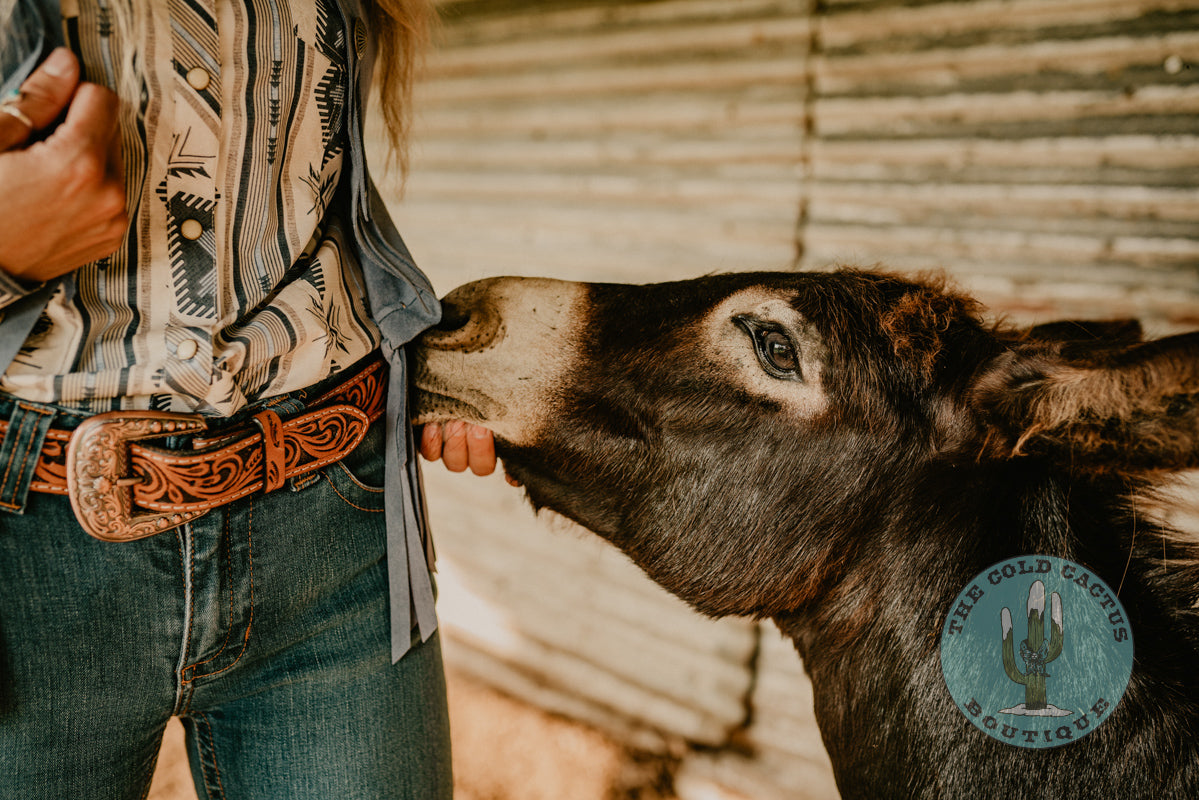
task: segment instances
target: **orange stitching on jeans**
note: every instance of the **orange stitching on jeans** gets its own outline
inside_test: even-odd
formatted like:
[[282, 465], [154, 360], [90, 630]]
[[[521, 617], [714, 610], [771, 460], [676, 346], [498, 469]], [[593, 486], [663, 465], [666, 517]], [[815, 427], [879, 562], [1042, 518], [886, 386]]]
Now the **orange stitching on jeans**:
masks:
[[[29, 451], [32, 446], [32, 440], [28, 439], [25, 443], [25, 451], [21, 458], [21, 463], [18, 474], [22, 474], [28, 461]], [[16, 458], [10, 458], [7, 465], [1, 486], [7, 488], [12, 466]], [[26, 427], [27, 423], [23, 419], [20, 427], [20, 433]]]
[[216, 660], [227, 648], [230, 640], [234, 623], [234, 601], [233, 574], [231, 543], [231, 537], [229, 533], [229, 517], [225, 514], [223, 537], [229, 573], [228, 581], [229, 585], [228, 616], [225, 638], [219, 650], [206, 660], [187, 666], [192, 672], [192, 677], [189, 682], [197, 677], [195, 673], [199, 667]]
[[[22, 460], [19, 474], [24, 474], [30, 455], [33, 450], [33, 440], [31, 439], [26, 442], [26, 448]], [[25, 410], [41, 414], [43, 417], [53, 413], [36, 408], [29, 407], [18, 402], [18, 406]], [[36, 453], [40, 456], [40, 442]], [[7, 472], [6, 470], [5, 482], [7, 482]]]
[[[180, 556], [180, 563], [185, 586], [185, 594], [189, 588], [194, 592], [194, 549], [192, 559], [188, 562], [183, 545], [184, 530], [190, 527], [186, 525], [176, 530], [176, 537], [177, 546]], [[186, 606], [188, 610], [188, 616], [185, 622], [187, 631], [182, 659], [185, 663], [191, 651], [191, 643], [194, 626], [194, 602], [187, 602]], [[189, 681], [184, 677], [189, 667], [185, 665], [179, 669], [180, 691], [187, 690], [187, 700], [176, 710], [175, 714], [182, 714], [189, 709], [192, 694], [190, 690]], [[181, 698], [177, 698], [176, 704], [178, 707]]]
[[344, 475], [363, 491], [374, 494], [383, 494], [386, 488], [378, 487], [373, 487], [366, 484], [357, 478], [349, 468], [347, 468], [343, 462], [339, 462], [329, 468], [330, 470], [334, 467], [339, 468]]
[[[3, 477], [0, 481], [0, 489], [7, 488], [9, 475], [11, 474], [11, 468], [15, 459], [10, 457], [6, 466]], [[17, 407], [24, 411], [38, 413], [44, 416], [55, 413], [17, 402]], [[25, 452], [21, 460], [20, 472], [23, 474], [24, 470], [29, 458], [29, 454], [32, 448], [32, 440], [28, 440], [25, 445]], [[3, 503], [4, 506], [10, 508], [17, 508], [20, 506], [15, 503]], [[22, 418], [19, 430], [23, 429], [25, 422]]]
[[335, 493], [348, 505], [358, 510], [370, 513], [380, 513], [386, 510], [383, 508], [367, 508], [359, 505], [350, 500], [340, 491], [327, 474], [323, 474], [326, 481]]
[[[207, 750], [212, 769], [215, 774], [216, 782], [215, 789], [219, 798], [226, 798], [216, 754], [215, 743], [212, 732], [212, 726], [207, 714], [200, 712], [193, 716], [204, 724], [206, 733]], [[201, 770], [204, 780], [204, 788], [209, 797], [213, 796], [209, 778], [209, 771], [204, 763], [204, 753], [199, 754], [201, 761]], [[200, 741], [201, 737], [197, 726], [197, 748], [201, 747]]]
[[[193, 675], [191, 680], [218, 675], [234, 667], [246, 653], [253, 624], [254, 606], [253, 550], [252, 541], [252, 530], [253, 504], [251, 503], [249, 511], [249, 519], [247, 525], [247, 535], [250, 587], [250, 608], [244, 636], [242, 642], [242, 649], [233, 661], [220, 669], [203, 675]], [[208, 663], [210, 659], [200, 664]]]
[[[14, 459], [10, 457], [6, 465], [4, 474], [2, 478], [0, 478], [0, 488], [7, 485], [8, 477], [11, 471], [11, 467], [13, 463]], [[13, 426], [9, 426], [6, 430], [6, 439], [8, 433], [13, 433]], [[17, 430], [19, 431], [20, 427], [20, 423], [18, 423]]]
[[[191, 591], [191, 601], [189, 605], [188, 631], [185, 654], [185, 658], [191, 658], [191, 645], [196, 621], [195, 616], [196, 587], [195, 580], [195, 543], [193, 539], [192, 546], [188, 549], [187, 583]], [[190, 683], [191, 679], [186, 677], [189, 671], [194, 671], [192, 666], [186, 664], [180, 671], [180, 682], [185, 685]]]

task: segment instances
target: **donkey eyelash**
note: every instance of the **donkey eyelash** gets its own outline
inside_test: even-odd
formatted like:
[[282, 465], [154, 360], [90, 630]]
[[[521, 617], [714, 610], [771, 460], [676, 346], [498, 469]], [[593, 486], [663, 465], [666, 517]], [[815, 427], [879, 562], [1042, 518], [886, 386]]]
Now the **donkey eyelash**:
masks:
[[784, 328], [776, 323], [759, 320], [746, 315], [739, 315], [733, 318], [750, 336], [758, 361], [766, 373], [775, 379], [803, 381], [803, 376], [799, 360], [799, 349]]

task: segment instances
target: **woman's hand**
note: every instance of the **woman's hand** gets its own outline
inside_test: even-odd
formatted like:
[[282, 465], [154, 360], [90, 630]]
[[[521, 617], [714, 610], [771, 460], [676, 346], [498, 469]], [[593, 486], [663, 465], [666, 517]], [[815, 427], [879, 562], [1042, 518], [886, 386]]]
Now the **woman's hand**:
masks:
[[424, 425], [421, 436], [420, 451], [425, 458], [431, 461], [441, 459], [449, 471], [462, 472], [469, 467], [474, 474], [482, 476], [492, 474], [497, 464], [493, 435], [486, 428], [455, 420], [443, 424], [432, 423]]
[[[19, 113], [0, 113], [0, 267], [12, 276], [33, 281], [46, 281], [113, 253], [121, 244], [128, 226], [116, 94], [98, 85], [79, 82], [79, 65], [71, 51], [58, 47], [24, 83], [19, 96], [4, 102]], [[44, 139], [28, 144], [37, 132], [49, 129], [65, 110], [66, 116]]]
[[[421, 433], [420, 452], [428, 460], [435, 461], [440, 458], [448, 469], [454, 472], [461, 472], [469, 468], [476, 475], [482, 476], [492, 474], [497, 464], [493, 435], [487, 428], [460, 421], [450, 421], [444, 424], [430, 423], [424, 426]], [[505, 476], [508, 482], [516, 487], [520, 484], [509, 476]]]

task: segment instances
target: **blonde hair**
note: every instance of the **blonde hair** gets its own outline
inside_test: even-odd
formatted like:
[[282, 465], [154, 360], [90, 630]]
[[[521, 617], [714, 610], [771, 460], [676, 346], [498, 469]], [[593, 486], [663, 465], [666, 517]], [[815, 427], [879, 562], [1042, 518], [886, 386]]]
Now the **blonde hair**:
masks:
[[408, 145], [412, 120], [412, 90], [431, 37], [431, 32], [437, 17], [432, 0], [372, 0], [368, 5], [369, 22], [377, 37], [378, 53], [374, 85], [388, 137], [389, 163], [397, 163], [402, 175], [408, 171]]
[[[407, 148], [412, 122], [412, 91], [437, 16], [433, 0], [366, 0], [368, 28], [377, 39], [377, 52], [374, 91], [378, 98], [387, 137], [389, 155], [388, 164], [397, 164], [403, 174], [408, 168]], [[121, 41], [137, 41], [147, 22], [147, 10], [153, 13], [154, 0], [109, 0], [105, 4], [110, 14], [114, 30]], [[142, 72], [137, 60], [137, 47], [124, 47], [124, 61], [118, 66], [114, 88], [122, 98], [125, 113], [139, 113]], [[17, 0], [0, 0], [0, 28], [8, 28], [15, 10]]]

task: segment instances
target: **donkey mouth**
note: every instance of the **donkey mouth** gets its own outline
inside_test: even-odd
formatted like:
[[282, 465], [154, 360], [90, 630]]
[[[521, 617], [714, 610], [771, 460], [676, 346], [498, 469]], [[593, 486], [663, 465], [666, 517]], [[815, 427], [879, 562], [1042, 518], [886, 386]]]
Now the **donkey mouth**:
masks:
[[506, 406], [485, 393], [472, 388], [458, 387], [448, 387], [418, 371], [413, 386], [413, 401], [410, 411], [411, 421], [417, 425], [454, 419], [485, 425], [503, 418], [508, 410]]
[[418, 386], [414, 395], [414, 402], [410, 411], [413, 425], [421, 425], [455, 419], [460, 419], [473, 421], [481, 419], [482, 415], [477, 407], [463, 399]]

